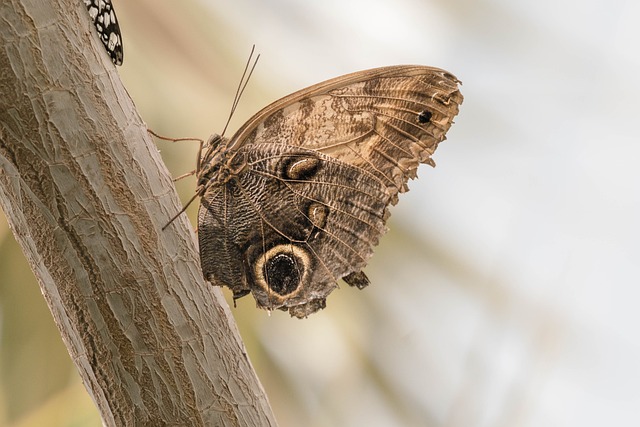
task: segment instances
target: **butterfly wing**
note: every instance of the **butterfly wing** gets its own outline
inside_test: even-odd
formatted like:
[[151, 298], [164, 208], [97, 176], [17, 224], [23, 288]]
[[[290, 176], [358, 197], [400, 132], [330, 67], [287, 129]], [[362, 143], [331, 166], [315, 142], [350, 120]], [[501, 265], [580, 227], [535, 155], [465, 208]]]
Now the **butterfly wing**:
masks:
[[203, 273], [213, 283], [230, 287], [238, 298], [251, 290], [259, 306], [269, 309], [281, 308], [298, 317], [304, 317], [324, 307], [326, 297], [337, 285], [337, 280], [343, 278], [350, 284], [363, 288], [368, 282], [362, 271], [385, 228], [389, 205], [396, 203], [398, 193], [406, 190], [407, 180], [415, 176], [419, 162], [430, 163], [430, 157], [450, 126], [462, 100], [456, 79], [440, 69], [415, 66], [401, 66], [371, 70], [340, 77], [308, 88], [275, 102], [254, 116], [231, 139], [225, 148], [243, 163], [234, 178], [208, 190], [202, 199], [199, 215], [199, 236]]
[[292, 94], [273, 103], [255, 115], [231, 138], [231, 146], [258, 143], [295, 145], [315, 150], [368, 171], [378, 177], [388, 189], [395, 205], [398, 192], [407, 191], [407, 179], [415, 177], [419, 163], [432, 163], [430, 158], [450, 127], [463, 99], [458, 86], [460, 81], [449, 73], [437, 68], [421, 66], [392, 66], [358, 72], [326, 81]]
[[122, 37], [118, 21], [111, 0], [83, 0], [93, 21], [100, 38], [112, 60], [115, 65], [122, 65], [123, 61], [123, 50]]
[[230, 287], [238, 297], [251, 291], [260, 307], [269, 309], [284, 308], [299, 317], [305, 317], [323, 307], [326, 296], [336, 287], [339, 279], [363, 268], [384, 231], [389, 195], [378, 179], [359, 168], [314, 151], [294, 146], [260, 143], [243, 148], [247, 167], [238, 177], [203, 197], [199, 214], [199, 228], [200, 250], [204, 275], [213, 283]]

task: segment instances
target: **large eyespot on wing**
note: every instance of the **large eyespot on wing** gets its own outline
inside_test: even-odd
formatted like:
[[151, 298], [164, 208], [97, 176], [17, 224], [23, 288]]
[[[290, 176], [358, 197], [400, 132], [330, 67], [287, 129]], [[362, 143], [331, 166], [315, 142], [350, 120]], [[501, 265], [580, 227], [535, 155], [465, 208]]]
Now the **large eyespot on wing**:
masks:
[[434, 164], [431, 157], [453, 122], [463, 98], [459, 90], [459, 82], [452, 74], [440, 69], [421, 66], [394, 66], [358, 72], [323, 82], [278, 100], [258, 113], [245, 124], [230, 141], [233, 146], [256, 143], [283, 144], [299, 146], [317, 151], [366, 170], [378, 178], [387, 188], [393, 205], [397, 200], [397, 193], [407, 191], [407, 180], [415, 177], [419, 163]]

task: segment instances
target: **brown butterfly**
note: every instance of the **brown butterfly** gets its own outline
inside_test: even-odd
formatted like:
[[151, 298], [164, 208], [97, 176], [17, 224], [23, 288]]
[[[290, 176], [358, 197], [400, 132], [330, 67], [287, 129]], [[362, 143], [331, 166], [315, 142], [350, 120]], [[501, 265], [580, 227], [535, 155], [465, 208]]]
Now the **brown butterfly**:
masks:
[[260, 308], [288, 310], [292, 316], [303, 318], [325, 307], [326, 298], [340, 279], [361, 289], [370, 283], [362, 271], [386, 227], [389, 206], [397, 203], [398, 193], [406, 191], [408, 178], [415, 178], [418, 165], [423, 162], [434, 166], [431, 156], [449, 129], [463, 99], [456, 78], [444, 70], [423, 66], [392, 66], [353, 73], [320, 83], [278, 100], [257, 113], [230, 138], [214, 135], [203, 145], [196, 171], [198, 183], [196, 195], [201, 197], [198, 218], [198, 234], [203, 275], [213, 284], [230, 287], [235, 299], [252, 293]]

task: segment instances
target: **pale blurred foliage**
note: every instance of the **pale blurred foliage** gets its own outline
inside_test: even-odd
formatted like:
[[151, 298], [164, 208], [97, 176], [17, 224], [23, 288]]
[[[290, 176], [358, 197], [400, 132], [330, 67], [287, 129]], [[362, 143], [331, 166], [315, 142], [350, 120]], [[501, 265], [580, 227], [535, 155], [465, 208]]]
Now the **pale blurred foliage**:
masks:
[[[215, 2], [211, 0], [114, 1], [124, 34], [125, 62], [119, 73], [149, 127], [163, 135], [203, 137], [221, 131], [252, 43], [263, 55], [230, 127], [230, 133], [261, 107], [292, 91], [344, 73], [382, 65], [413, 63], [444, 67], [463, 80], [465, 100], [459, 118], [435, 156], [439, 168], [421, 167], [419, 178], [393, 211], [390, 228], [367, 269], [373, 284], [363, 292], [343, 286], [329, 297], [327, 309], [303, 321], [257, 310], [248, 296], [233, 310], [251, 357], [282, 426], [561, 426], [640, 425], [640, 346], [638, 335], [640, 289], [640, 192], [638, 119], [640, 6], [634, 0], [605, 2], [566, 0], [541, 2], [401, 0], [377, 2], [359, 0], [314, 2], [289, 0]], [[15, 426], [99, 426], [94, 407], [81, 386], [27, 265], [4, 222], [0, 226], [0, 351], [0, 419]], [[174, 176], [193, 169], [196, 145], [157, 143]], [[194, 189], [193, 178], [177, 183], [184, 201]]]

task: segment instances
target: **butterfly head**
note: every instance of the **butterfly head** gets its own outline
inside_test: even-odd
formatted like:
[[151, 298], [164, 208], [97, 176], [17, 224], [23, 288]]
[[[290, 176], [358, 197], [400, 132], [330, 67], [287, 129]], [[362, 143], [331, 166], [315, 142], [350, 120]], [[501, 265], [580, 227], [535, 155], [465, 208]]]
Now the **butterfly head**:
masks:
[[236, 151], [229, 148], [229, 139], [214, 133], [209, 139], [203, 148], [200, 158], [198, 177], [198, 185], [206, 188], [218, 185], [223, 185], [235, 178], [246, 169], [247, 164], [242, 153]]

